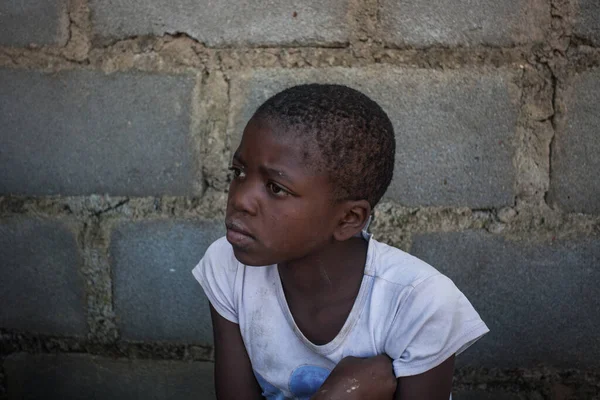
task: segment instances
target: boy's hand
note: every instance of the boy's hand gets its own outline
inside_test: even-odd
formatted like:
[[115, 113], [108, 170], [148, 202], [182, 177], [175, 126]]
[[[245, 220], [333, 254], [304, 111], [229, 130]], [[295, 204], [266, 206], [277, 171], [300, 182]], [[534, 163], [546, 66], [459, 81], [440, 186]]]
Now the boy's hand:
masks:
[[354, 399], [391, 400], [394, 396], [396, 388], [397, 382], [393, 372], [391, 359], [385, 355], [381, 355], [369, 358], [346, 357], [340, 361], [311, 400], [336, 400], [346, 399], [350, 400]]

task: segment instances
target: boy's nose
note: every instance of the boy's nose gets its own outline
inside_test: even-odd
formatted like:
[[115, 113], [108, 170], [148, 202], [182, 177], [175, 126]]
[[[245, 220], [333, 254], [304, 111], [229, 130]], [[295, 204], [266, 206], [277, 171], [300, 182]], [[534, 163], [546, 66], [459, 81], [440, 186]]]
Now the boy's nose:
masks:
[[250, 182], [242, 182], [230, 187], [228, 201], [228, 205], [236, 211], [246, 213], [252, 215], [256, 215], [258, 207], [257, 201], [259, 193], [258, 194], [259, 186]]

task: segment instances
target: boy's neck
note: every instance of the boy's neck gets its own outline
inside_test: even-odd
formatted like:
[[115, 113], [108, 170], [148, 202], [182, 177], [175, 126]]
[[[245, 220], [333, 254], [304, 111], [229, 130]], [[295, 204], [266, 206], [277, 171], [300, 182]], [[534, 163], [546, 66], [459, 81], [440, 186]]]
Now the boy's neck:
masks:
[[307, 300], [313, 297], [344, 295], [348, 292], [355, 292], [357, 283], [360, 287], [364, 270], [368, 246], [368, 242], [362, 238], [354, 237], [343, 242], [335, 242], [326, 246], [319, 251], [301, 259], [279, 264], [278, 268], [280, 277], [286, 294], [306, 296]]

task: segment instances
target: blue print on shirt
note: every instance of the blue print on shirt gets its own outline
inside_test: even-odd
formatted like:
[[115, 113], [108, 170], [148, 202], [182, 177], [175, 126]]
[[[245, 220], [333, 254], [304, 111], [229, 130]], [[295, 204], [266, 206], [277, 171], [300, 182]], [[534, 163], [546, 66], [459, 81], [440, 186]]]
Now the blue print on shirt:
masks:
[[255, 370], [254, 373], [258, 382], [262, 389], [262, 396], [269, 400], [285, 400], [285, 397], [281, 390], [276, 387], [272, 385], [258, 373]]
[[[321, 367], [309, 365], [305, 365], [295, 369], [290, 376], [289, 385], [289, 389], [295, 398], [302, 400], [308, 400], [320, 387], [329, 375], [331, 371]], [[284, 400], [285, 397], [281, 390], [271, 384], [255, 371], [255, 375], [263, 391], [263, 396], [270, 400]]]
[[305, 365], [294, 370], [291, 375], [289, 384], [290, 390], [294, 395], [300, 399], [309, 399], [321, 386], [330, 373], [329, 370], [321, 367], [309, 365]]

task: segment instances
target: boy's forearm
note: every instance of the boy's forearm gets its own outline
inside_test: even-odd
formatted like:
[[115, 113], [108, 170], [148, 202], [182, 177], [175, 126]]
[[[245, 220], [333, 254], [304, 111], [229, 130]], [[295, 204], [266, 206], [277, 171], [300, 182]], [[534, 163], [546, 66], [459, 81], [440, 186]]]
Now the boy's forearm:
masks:
[[352, 400], [357, 399], [389, 400], [393, 399], [396, 388], [396, 379], [393, 373], [391, 361], [388, 357], [384, 355], [363, 359], [352, 357], [345, 358], [336, 367], [317, 392], [311, 398], [311, 400]]

